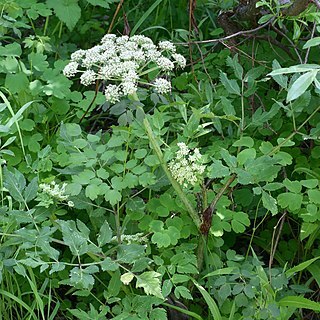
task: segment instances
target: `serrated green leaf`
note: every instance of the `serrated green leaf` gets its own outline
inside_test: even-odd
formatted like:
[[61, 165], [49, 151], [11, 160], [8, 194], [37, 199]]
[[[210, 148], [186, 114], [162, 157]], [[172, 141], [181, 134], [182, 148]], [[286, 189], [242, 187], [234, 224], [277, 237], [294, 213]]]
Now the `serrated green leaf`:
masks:
[[86, 197], [87, 197], [92, 200], [98, 199], [97, 198], [100, 193], [100, 189], [99, 186], [92, 184], [91, 184], [86, 187], [85, 192]]
[[171, 238], [170, 237], [167, 233], [161, 232], [155, 232], [151, 238], [152, 243], [156, 243], [159, 248], [163, 247], [167, 247], [170, 246], [171, 242]]
[[219, 288], [218, 293], [219, 297], [224, 301], [225, 299], [231, 295], [231, 288], [230, 284], [226, 283], [224, 284]]
[[302, 188], [300, 181], [290, 181], [290, 180], [286, 178], [283, 182], [283, 185], [291, 192], [296, 193], [300, 193]]
[[236, 76], [239, 80], [242, 80], [243, 76], [243, 69], [241, 65], [239, 64], [238, 60], [238, 54], [234, 55], [233, 59], [229, 55], [227, 58], [227, 65], [233, 68], [233, 70]]
[[297, 194], [289, 192], [285, 193], [280, 194], [277, 198], [278, 202], [278, 203], [282, 208], [286, 208], [288, 207], [290, 211], [295, 211], [300, 209], [301, 207], [302, 202], [303, 198], [301, 194]]
[[161, 274], [154, 271], [147, 271], [136, 277], [137, 278], [136, 285], [137, 288], [142, 287], [147, 295], [153, 295], [161, 299], [165, 299], [164, 298], [162, 294], [160, 284], [160, 280]]
[[116, 190], [109, 190], [105, 193], [105, 197], [104, 195], [106, 201], [111, 202], [109, 203], [113, 206], [117, 204], [117, 203], [121, 201], [122, 196], [120, 192]]
[[222, 72], [220, 72], [220, 80], [226, 89], [230, 94], [235, 94], [240, 96], [241, 94], [240, 88], [236, 80], [231, 80], [227, 77], [226, 73]]
[[256, 150], [252, 148], [248, 148], [241, 151], [237, 156], [237, 161], [239, 165], [244, 165], [247, 161], [251, 159], [255, 159], [256, 155]]
[[31, 180], [31, 181], [25, 189], [24, 192], [24, 197], [26, 202], [28, 202], [32, 200], [37, 196], [38, 186], [38, 178], [36, 177]]
[[254, 127], [260, 127], [265, 123], [273, 118], [277, 115], [279, 115], [280, 106], [276, 105], [278, 104], [273, 104], [270, 110], [268, 111], [263, 111], [263, 110], [260, 106], [253, 115], [252, 119], [249, 125], [247, 126]]
[[101, 264], [101, 269], [104, 271], [117, 271], [115, 270], [119, 269], [119, 264], [114, 261], [109, 257], [108, 257], [106, 258], [105, 258]]
[[150, 313], [150, 320], [165, 320], [169, 319], [167, 317], [167, 311], [165, 309], [161, 308], [154, 308]]
[[87, 242], [88, 239], [77, 229], [75, 222], [70, 220], [68, 221], [60, 220], [55, 221], [61, 226], [61, 229], [63, 237], [64, 243], [68, 246], [73, 255], [78, 256], [85, 254], [89, 250]]
[[55, 13], [60, 20], [65, 23], [69, 30], [72, 31], [81, 16], [81, 9], [78, 4], [78, 0], [47, 0], [47, 5], [51, 8], [53, 8]]
[[[282, 88], [287, 89], [288, 83], [288, 77], [281, 74], [277, 75], [272, 75], [273, 78]], [[272, 65], [273, 69], [273, 70], [277, 70], [281, 69], [281, 66], [277, 60], [274, 60]]]
[[234, 212], [233, 214], [233, 218], [231, 222], [232, 229], [237, 233], [242, 233], [245, 231], [245, 227], [250, 225], [250, 219], [248, 218], [248, 214], [247, 214], [243, 212]]
[[17, 170], [18, 169], [13, 169], [13, 172], [9, 171], [6, 167], [4, 167], [3, 182], [4, 186], [9, 192], [13, 198], [23, 204], [25, 200], [23, 194], [26, 185], [26, 181], [22, 173]]
[[319, 180], [317, 179], [310, 179], [306, 180], [302, 180], [300, 181], [303, 186], [309, 189], [313, 189], [317, 187], [319, 183]]
[[230, 171], [228, 167], [224, 166], [220, 160], [214, 160], [213, 162], [208, 169], [208, 177], [211, 178], [215, 179], [216, 178], [220, 178], [225, 177], [230, 175]]
[[307, 238], [308, 237], [319, 228], [319, 225], [314, 223], [303, 222], [301, 225], [300, 234], [300, 239], [301, 241]]
[[99, 247], [101, 247], [106, 244], [110, 242], [112, 238], [112, 231], [107, 221], [105, 221], [101, 227], [97, 238], [98, 243]]
[[19, 56], [22, 54], [22, 50], [20, 45], [18, 42], [14, 42], [9, 44], [8, 44], [4, 46], [2, 45], [0, 48], [0, 56]]
[[274, 198], [268, 193], [263, 190], [262, 191], [262, 202], [264, 207], [272, 213], [272, 215], [276, 215], [278, 213], [277, 202], [275, 198]]
[[133, 244], [123, 245], [118, 245], [117, 260], [117, 261], [130, 264], [134, 263], [137, 259], [141, 258], [145, 253], [145, 246], [137, 244]]
[[320, 259], [320, 256], [313, 258], [303, 262], [298, 265], [293, 267], [293, 268], [288, 269], [285, 273], [288, 278], [295, 274], [296, 273], [302, 271], [307, 268], [312, 264], [319, 259]]
[[74, 267], [74, 268], [70, 270], [70, 277], [69, 281], [66, 281], [66, 283], [69, 283], [77, 288], [80, 288], [87, 289], [94, 285], [94, 277], [91, 275], [99, 271], [98, 267], [94, 265], [93, 265], [86, 268], [82, 268]]
[[307, 191], [308, 195], [311, 202], [316, 204], [320, 204], [320, 191], [316, 189], [312, 189]]
[[280, 306], [298, 308], [308, 309], [311, 310], [320, 312], [320, 303], [313, 301], [303, 297], [295, 296], [287, 296], [283, 298], [278, 302], [279, 307]]
[[104, 8], [107, 8], [108, 9], [110, 5], [111, 4], [118, 1], [119, 0], [87, 0], [87, 2], [95, 6], [100, 6]]
[[184, 299], [193, 300], [193, 298], [191, 294], [189, 289], [183, 286], [176, 286], [174, 290], [174, 295], [175, 295], [177, 299], [184, 298]]
[[17, 93], [25, 91], [29, 86], [29, 82], [28, 77], [22, 72], [18, 72], [20, 73], [12, 74], [8, 73], [5, 80], [5, 86], [13, 93]]
[[229, 153], [229, 151], [225, 149], [222, 149], [220, 152], [221, 155], [223, 159], [226, 163], [229, 168], [233, 168], [237, 167], [237, 158]]

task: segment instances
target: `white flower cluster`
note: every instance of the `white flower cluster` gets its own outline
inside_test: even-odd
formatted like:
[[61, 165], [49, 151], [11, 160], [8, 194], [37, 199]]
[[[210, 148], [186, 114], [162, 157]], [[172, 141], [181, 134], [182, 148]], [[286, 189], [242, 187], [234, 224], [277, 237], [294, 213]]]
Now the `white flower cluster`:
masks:
[[[138, 233], [130, 235], [121, 234], [121, 242], [124, 242], [128, 244], [135, 243], [140, 243], [147, 242], [148, 240], [148, 238], [142, 233]], [[111, 239], [112, 242], [117, 242], [118, 240], [116, 236]]]
[[[160, 41], [157, 47], [151, 39], [142, 35], [135, 35], [131, 37], [125, 36], [118, 37], [113, 34], [106, 34], [102, 39], [100, 44], [93, 47], [87, 50], [77, 50], [71, 56], [71, 62], [67, 64], [63, 71], [64, 75], [68, 77], [73, 77], [78, 72], [82, 72], [80, 79], [81, 83], [86, 86], [92, 84], [97, 80], [102, 80], [106, 82], [105, 94], [106, 100], [112, 103], [119, 102], [121, 97], [134, 94], [136, 92], [139, 82], [146, 83], [142, 77], [152, 71], [158, 70], [161, 73], [167, 73], [171, 71], [176, 67], [184, 68], [186, 65], [186, 59], [180, 54], [176, 54], [176, 47], [169, 41]], [[167, 80], [162, 78], [158, 78], [151, 84], [159, 94], [164, 94], [171, 91], [171, 83]]]
[[[39, 187], [41, 190], [43, 192], [48, 195], [48, 196], [61, 202], [67, 201], [69, 197], [70, 196], [66, 194], [66, 191], [67, 183], [63, 183], [61, 186], [54, 181], [53, 181], [49, 184], [43, 183], [39, 185]], [[67, 203], [69, 207], [73, 207], [74, 205], [75, 204], [71, 201], [68, 201]]]
[[200, 153], [198, 148], [195, 148], [192, 152], [185, 143], [182, 142], [177, 144], [179, 148], [177, 152], [174, 160], [171, 160], [168, 166], [170, 171], [171, 171], [172, 175], [177, 182], [187, 188], [190, 185], [194, 186], [194, 185], [202, 180], [202, 174], [204, 173], [206, 166], [201, 164], [202, 155]]

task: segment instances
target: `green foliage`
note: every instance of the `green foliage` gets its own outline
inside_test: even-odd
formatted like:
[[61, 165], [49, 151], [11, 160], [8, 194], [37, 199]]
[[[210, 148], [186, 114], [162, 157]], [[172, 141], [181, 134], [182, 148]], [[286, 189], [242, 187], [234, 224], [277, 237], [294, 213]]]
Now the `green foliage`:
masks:
[[[258, 6], [270, 10], [258, 23], [263, 23], [273, 17], [274, 27], [286, 31], [286, 38], [263, 29], [254, 42], [251, 36], [230, 49], [217, 45], [199, 43], [176, 47], [193, 66], [172, 77], [171, 95], [149, 94], [142, 85], [136, 95], [113, 104], [105, 101], [103, 82], [84, 88], [78, 80], [70, 81], [61, 73], [73, 52], [95, 46], [108, 29], [117, 34], [123, 31], [150, 36], [153, 41], [170, 40], [176, 43], [208, 39], [222, 35], [217, 18], [219, 10], [231, 10], [238, 1], [198, 1], [197, 7], [188, 12], [184, 1], [127, 1], [118, 15], [114, 17], [119, 1], [85, 0], [33, 1], [0, 1], [0, 99], [0, 319], [174, 319], [184, 314], [197, 319], [303, 319], [310, 312], [319, 313], [319, 303], [313, 299], [320, 285], [319, 270], [320, 191], [319, 101], [319, 14], [312, 5], [297, 17], [282, 16], [278, 1], [259, 1]], [[183, 187], [174, 179], [167, 163], [175, 162], [177, 143], [185, 143], [193, 151], [199, 149], [206, 168], [198, 184]], [[146, 79], [151, 83], [158, 74], [151, 72]], [[283, 56], [283, 45], [290, 51], [291, 57]], [[274, 47], [264, 41], [265, 36], [270, 40]], [[311, 39], [309, 29], [315, 26]]]

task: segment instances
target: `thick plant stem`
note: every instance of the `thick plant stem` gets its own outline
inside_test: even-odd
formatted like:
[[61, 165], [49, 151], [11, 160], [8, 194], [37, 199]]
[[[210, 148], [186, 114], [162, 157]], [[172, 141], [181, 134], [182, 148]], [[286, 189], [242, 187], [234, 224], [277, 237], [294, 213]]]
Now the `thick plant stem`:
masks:
[[227, 181], [224, 185], [210, 204], [204, 211], [203, 214], [203, 219], [202, 223], [200, 227], [201, 233], [206, 237], [208, 236], [211, 225], [212, 220], [212, 216], [215, 210], [216, 205], [224, 193], [235, 179], [237, 175], [233, 174]]
[[146, 130], [150, 143], [158, 158], [161, 166], [172, 186], [176, 192], [178, 196], [184, 205], [193, 221], [199, 231], [200, 229], [201, 221], [199, 216], [183, 191], [181, 187], [178, 183], [172, 176], [163, 157], [163, 154], [157, 142], [149, 122], [146, 117], [143, 121], [144, 126]]

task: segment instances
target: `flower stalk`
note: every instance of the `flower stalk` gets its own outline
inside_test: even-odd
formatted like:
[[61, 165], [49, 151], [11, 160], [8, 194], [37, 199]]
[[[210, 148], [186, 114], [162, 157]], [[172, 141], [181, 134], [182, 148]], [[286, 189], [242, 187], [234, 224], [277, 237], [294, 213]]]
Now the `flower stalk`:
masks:
[[199, 216], [190, 202], [180, 185], [173, 177], [164, 159], [163, 154], [157, 142], [149, 122], [146, 117], [143, 121], [144, 126], [146, 130], [149, 141], [159, 160], [161, 166], [172, 186], [176, 192], [178, 196], [184, 205], [193, 221], [197, 228], [200, 230], [201, 220]]

